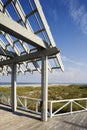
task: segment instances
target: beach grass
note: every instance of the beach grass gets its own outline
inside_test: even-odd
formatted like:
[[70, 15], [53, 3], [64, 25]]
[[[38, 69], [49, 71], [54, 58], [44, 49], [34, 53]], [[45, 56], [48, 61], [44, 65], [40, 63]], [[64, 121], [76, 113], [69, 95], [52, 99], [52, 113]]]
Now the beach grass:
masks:
[[[87, 85], [75, 85], [71, 84], [73, 85], [52, 85], [48, 87], [48, 99], [51, 100], [59, 100], [66, 99], [81, 98], [86, 98], [87, 96]], [[17, 89], [17, 95], [21, 96], [25, 96], [33, 98], [40, 98], [41, 96], [41, 87], [26, 86], [22, 87], [24, 86], [18, 86]], [[1, 86], [0, 89], [0, 93], [5, 92], [3, 93], [11, 94], [11, 87]]]
[[[87, 98], [87, 85], [75, 85], [71, 84], [73, 85], [52, 85], [48, 87], [48, 99], [51, 100], [57, 100], [70, 99], [85, 98]], [[17, 89], [17, 95], [20, 96], [24, 96], [32, 98], [36, 98], [40, 99], [41, 97], [41, 87], [25, 86], [18, 86]], [[0, 93], [11, 94], [11, 87], [10, 87], [2, 86], [4, 87], [0, 87]], [[55, 111], [55, 110], [63, 105], [63, 103], [54, 103], [53, 106], [53, 111]], [[68, 111], [67, 112], [70, 110], [70, 103], [67, 107], [62, 110], [62, 112]], [[78, 110], [79, 108], [78, 106], [74, 104], [73, 106], [73, 110]], [[85, 108], [85, 104], [86, 105], [84, 101], [78, 101], [78, 103], [82, 104]], [[35, 107], [34, 103], [31, 109], [35, 108]]]

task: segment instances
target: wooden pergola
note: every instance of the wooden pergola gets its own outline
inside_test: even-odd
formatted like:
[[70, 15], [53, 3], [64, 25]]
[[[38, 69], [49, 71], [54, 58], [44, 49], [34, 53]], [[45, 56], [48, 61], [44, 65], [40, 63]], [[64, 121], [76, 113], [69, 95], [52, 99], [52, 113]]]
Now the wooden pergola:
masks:
[[[36, 71], [40, 72], [42, 76], [41, 89], [41, 105], [42, 103], [41, 112], [41, 117], [42, 121], [47, 121], [47, 115], [48, 87], [48, 69], [51, 73], [53, 69], [60, 69], [64, 72], [64, 68], [61, 59], [60, 54], [60, 50], [57, 48], [55, 43], [48, 25], [41, 6], [39, 2], [39, 0], [24, 0], [25, 2], [25, 9], [21, 0], [8, 0], [4, 2], [4, 0], [0, 0], [0, 74], [2, 75], [6, 75], [10, 73], [12, 78], [11, 87], [12, 85], [12, 111], [15, 112], [16, 110], [17, 103], [16, 98], [16, 75], [20, 73], [20, 72], [24, 74], [27, 72], [32, 73]], [[28, 63], [32, 63], [34, 67], [34, 70], [33, 68], [32, 70]], [[54, 61], [55, 66], [51, 66], [50, 60]], [[35, 23], [34, 24], [35, 20], [38, 26], [38, 30], [34, 30], [37, 28], [35, 28], [36, 24]], [[43, 62], [41, 63], [42, 67], [40, 69], [39, 61]], [[30, 21], [30, 18], [32, 18], [32, 23], [31, 25]], [[27, 14], [26, 12], [26, 8], [28, 12]]]

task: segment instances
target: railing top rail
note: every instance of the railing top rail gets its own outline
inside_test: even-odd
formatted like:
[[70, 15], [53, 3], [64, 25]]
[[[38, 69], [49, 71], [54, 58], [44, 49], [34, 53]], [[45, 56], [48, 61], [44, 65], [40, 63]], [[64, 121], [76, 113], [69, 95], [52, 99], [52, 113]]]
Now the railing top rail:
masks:
[[48, 100], [48, 102], [56, 103], [59, 102], [67, 102], [78, 101], [82, 101], [87, 100], [87, 98], [80, 98], [76, 99], [71, 99], [59, 100]]
[[36, 98], [32, 98], [24, 96], [16, 96], [19, 98], [28, 99], [32, 100], [41, 101], [41, 99]]
[[[78, 101], [82, 101], [87, 100], [87, 98], [79, 98], [75, 99], [70, 99], [58, 100], [48, 100], [49, 103], [54, 103], [63, 102], [67, 102]], [[19, 96], [17, 95], [18, 98], [28, 99], [37, 101], [41, 101], [41, 99], [36, 98], [32, 98], [24, 96]], [[5, 94], [4, 92], [0, 92], [0, 95], [4, 94], [6, 96], [11, 96], [11, 94]]]

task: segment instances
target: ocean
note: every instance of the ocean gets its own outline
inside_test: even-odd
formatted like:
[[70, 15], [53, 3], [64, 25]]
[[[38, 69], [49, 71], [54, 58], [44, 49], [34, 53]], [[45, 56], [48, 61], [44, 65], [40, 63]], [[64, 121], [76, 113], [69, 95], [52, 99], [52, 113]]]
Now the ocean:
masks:
[[[24, 86], [23, 85], [25, 86], [32, 85], [40, 85], [40, 83], [28, 83], [22, 82], [24, 83], [20, 82], [16, 84], [22, 86], [20, 85]], [[0, 86], [10, 86], [12, 84], [9, 82], [0, 82]]]
[[[30, 83], [22, 82], [18, 82], [17, 85], [20, 86], [18, 85], [23, 86], [24, 85], [25, 86], [36, 85], [40, 85], [42, 84], [38, 82], [34, 83], [32, 82]], [[80, 85], [87, 85], [87, 83], [49, 83], [49, 85], [54, 85], [52, 84], [59, 85], [73, 85], [71, 84]], [[12, 84], [9, 82], [0, 82], [0, 86], [10, 86]]]

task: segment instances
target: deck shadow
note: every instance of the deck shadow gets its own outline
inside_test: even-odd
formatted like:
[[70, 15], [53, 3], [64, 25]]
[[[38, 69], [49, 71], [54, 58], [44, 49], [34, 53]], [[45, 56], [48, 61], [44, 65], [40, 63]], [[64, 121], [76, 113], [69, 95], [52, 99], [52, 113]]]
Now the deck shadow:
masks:
[[1, 105], [0, 108], [1, 109], [5, 111], [11, 112], [15, 115], [20, 116], [24, 116], [28, 118], [34, 119], [35, 120], [39, 120], [40, 122], [41, 118], [39, 117], [35, 114], [29, 113], [31, 112], [26, 112], [22, 110], [21, 111], [19, 110], [15, 111], [17, 112], [12, 112], [11, 108], [7, 106], [5, 106], [1, 104], [0, 105]]
[[83, 129], [87, 129], [87, 126], [82, 125], [70, 122], [66, 121], [63, 121], [63, 122], [73, 126], [78, 127]]
[[40, 117], [37, 117], [36, 114], [31, 115], [33, 114], [27, 112], [23, 113], [22, 109], [21, 111], [17, 111], [12, 113], [18, 116], [23, 116], [33, 119], [41, 121], [39, 120], [41, 120]]
[[10, 112], [12, 112], [11, 108], [7, 106], [5, 106], [1, 104], [0, 105], [0, 109]]

